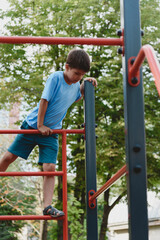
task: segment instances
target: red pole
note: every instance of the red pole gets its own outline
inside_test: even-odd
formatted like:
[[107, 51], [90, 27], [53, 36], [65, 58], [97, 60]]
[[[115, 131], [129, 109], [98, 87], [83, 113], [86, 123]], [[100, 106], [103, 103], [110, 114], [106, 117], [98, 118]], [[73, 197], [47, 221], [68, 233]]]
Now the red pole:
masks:
[[38, 44], [45, 44], [54, 45], [58, 44], [71, 45], [77, 44], [84, 45], [111, 45], [122, 46], [123, 44], [123, 39], [121, 38], [89, 38], [63, 37], [36, 37], [18, 36], [0, 36], [0, 43], [15, 44]]
[[[0, 130], [0, 134], [42, 134], [37, 130]], [[85, 134], [85, 130], [83, 129], [56, 129], [52, 130], [53, 134], [55, 133], [60, 134], [64, 133], [73, 134]]]
[[62, 178], [63, 186], [63, 210], [65, 214], [65, 217], [63, 223], [63, 238], [64, 240], [68, 240], [68, 225], [67, 208], [67, 164], [66, 147], [67, 141], [66, 137], [66, 133], [64, 132], [62, 135], [62, 170], [64, 174], [63, 175], [63, 180]]
[[46, 216], [48, 215], [44, 216], [30, 215], [10, 215], [12, 216], [8, 215], [2, 215], [4, 216], [0, 216], [0, 221], [3, 220], [62, 220], [64, 219], [64, 215], [63, 217], [59, 217], [53, 218], [50, 216]]
[[0, 176], [61, 176], [63, 175], [63, 171], [60, 171], [56, 172], [0, 172]]
[[89, 202], [91, 202], [95, 199], [103, 192], [106, 190], [113, 184], [121, 177], [126, 173], [126, 165], [124, 165], [118, 172], [103, 185], [100, 189], [91, 196], [89, 196]]
[[133, 65], [128, 64], [129, 68], [129, 81], [134, 77], [135, 77], [137, 73], [145, 58], [146, 57], [151, 71], [155, 79], [155, 84], [159, 95], [160, 97], [160, 65], [154, 51], [153, 47], [149, 45], [144, 45], [140, 50], [133, 64]]

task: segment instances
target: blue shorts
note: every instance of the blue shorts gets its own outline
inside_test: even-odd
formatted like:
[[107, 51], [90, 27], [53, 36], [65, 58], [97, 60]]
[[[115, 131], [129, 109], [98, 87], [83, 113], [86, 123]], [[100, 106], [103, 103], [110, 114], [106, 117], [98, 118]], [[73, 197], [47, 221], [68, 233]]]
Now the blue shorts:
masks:
[[[39, 162], [37, 162], [41, 165], [44, 163], [51, 163], [56, 164], [56, 163], [58, 152], [59, 145], [58, 140], [58, 134], [53, 134], [49, 136], [45, 136], [40, 134], [18, 134], [13, 142], [8, 149], [8, 151], [16, 155], [25, 159], [27, 159], [29, 155], [35, 146], [38, 145], [39, 147]], [[21, 129], [33, 129], [28, 125], [26, 121], [24, 121], [21, 127]]]

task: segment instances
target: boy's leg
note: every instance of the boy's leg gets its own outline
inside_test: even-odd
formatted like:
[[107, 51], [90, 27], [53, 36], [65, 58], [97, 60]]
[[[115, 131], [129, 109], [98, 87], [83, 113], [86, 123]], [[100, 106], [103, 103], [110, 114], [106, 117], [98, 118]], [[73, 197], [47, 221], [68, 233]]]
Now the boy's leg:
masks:
[[[53, 136], [43, 136], [39, 135], [37, 136], [37, 140], [39, 148], [39, 164], [42, 165], [43, 165], [43, 171], [48, 172], [55, 172], [56, 163], [58, 151], [58, 137], [56, 134]], [[53, 207], [52, 204], [53, 195], [55, 182], [55, 178], [52, 174], [52, 176], [44, 176], [43, 181], [43, 193], [44, 207], [43, 214], [45, 215], [49, 215], [53, 217], [57, 217], [64, 216], [64, 213], [61, 211]]]
[[[53, 176], [44, 176], [43, 185], [43, 192], [44, 204], [44, 208], [45, 208], [50, 205], [52, 204], [53, 193], [54, 191], [55, 177]], [[55, 166], [57, 165], [50, 163], [43, 163], [43, 171], [52, 171], [54, 172], [55, 170]]]
[[18, 156], [14, 154], [10, 153], [12, 152], [7, 151], [1, 159], [0, 162], [0, 171], [6, 171], [6, 170], [10, 164], [16, 160]]
[[[51, 215], [53, 217], [57, 217], [64, 216], [64, 213], [55, 208], [51, 206], [52, 202], [53, 195], [55, 182], [55, 177], [53, 176], [44, 176], [43, 189], [44, 205], [44, 209], [43, 214], [46, 215]], [[43, 170], [46, 171], [55, 171], [55, 167], [56, 165], [52, 163], [43, 163]]]

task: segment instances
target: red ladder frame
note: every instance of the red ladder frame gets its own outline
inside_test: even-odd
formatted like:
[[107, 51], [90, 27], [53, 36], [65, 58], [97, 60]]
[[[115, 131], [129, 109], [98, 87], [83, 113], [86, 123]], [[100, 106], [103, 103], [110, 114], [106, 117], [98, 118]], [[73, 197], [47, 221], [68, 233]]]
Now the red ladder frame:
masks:
[[[51, 216], [23, 215], [6, 215], [0, 216], [0, 220], [63, 220], [63, 240], [68, 240], [68, 232], [67, 203], [67, 157], [66, 153], [67, 147], [66, 149], [67, 141], [67, 133], [70, 134], [85, 134], [85, 129], [70, 129], [72, 130], [66, 129], [63, 129], [59, 130], [52, 130], [54, 134], [55, 133], [62, 134], [62, 171], [52, 172], [0, 172], [0, 176], [50, 176], [48, 175], [57, 176], [62, 176], [63, 190], [62, 188], [63, 195], [62, 193], [63, 203], [63, 211], [65, 214], [65, 216], [56, 218], [53, 219]], [[0, 130], [0, 134], [17, 134], [15, 133], [22, 134], [39, 134], [41, 133], [37, 130]]]

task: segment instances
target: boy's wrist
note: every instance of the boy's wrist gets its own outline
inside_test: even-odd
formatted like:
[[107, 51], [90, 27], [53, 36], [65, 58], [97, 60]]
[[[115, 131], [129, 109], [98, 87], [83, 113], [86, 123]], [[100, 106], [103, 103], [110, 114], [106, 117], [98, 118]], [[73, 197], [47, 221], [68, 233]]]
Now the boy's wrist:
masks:
[[38, 129], [42, 127], [43, 126], [45, 125], [42, 124], [37, 124], [37, 127]]

